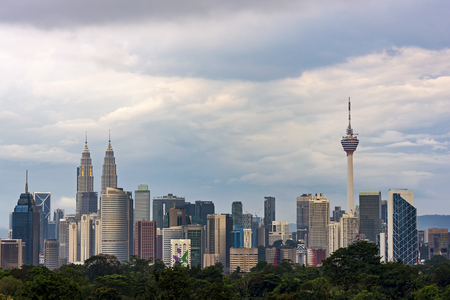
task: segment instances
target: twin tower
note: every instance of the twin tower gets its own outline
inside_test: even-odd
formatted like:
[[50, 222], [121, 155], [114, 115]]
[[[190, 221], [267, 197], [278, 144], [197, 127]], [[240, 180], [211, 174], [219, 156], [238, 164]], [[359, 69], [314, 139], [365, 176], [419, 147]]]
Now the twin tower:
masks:
[[[98, 196], [97, 192], [94, 192], [94, 183], [93, 168], [87, 143], [87, 136], [81, 159], [80, 167], [77, 168], [77, 184], [76, 207], [76, 216], [79, 217], [84, 214], [97, 213], [98, 209], [98, 205], [97, 202]], [[109, 142], [106, 150], [102, 172], [101, 181], [101, 195], [106, 194], [107, 188], [110, 187], [117, 188], [117, 177], [115, 159], [110, 137], [109, 138]]]

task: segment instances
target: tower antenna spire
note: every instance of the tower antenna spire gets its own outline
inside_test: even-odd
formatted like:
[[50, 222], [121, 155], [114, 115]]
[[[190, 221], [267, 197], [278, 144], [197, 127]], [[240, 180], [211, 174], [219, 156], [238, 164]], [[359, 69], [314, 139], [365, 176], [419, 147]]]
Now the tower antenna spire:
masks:
[[351, 107], [350, 96], [349, 99], [348, 105], [349, 115], [349, 128], [351, 128]]
[[28, 170], [26, 170], [26, 180], [25, 189], [25, 193], [28, 193]]
[[87, 130], [85, 133], [85, 144], [87, 144]]
[[109, 144], [111, 141], [110, 132], [110, 128], [109, 131]]

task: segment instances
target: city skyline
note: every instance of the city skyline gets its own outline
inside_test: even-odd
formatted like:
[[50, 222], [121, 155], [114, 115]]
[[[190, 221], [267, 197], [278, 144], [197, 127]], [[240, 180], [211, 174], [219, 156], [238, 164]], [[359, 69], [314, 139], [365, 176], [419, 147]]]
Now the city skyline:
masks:
[[[148, 185], [152, 197], [174, 194], [193, 204], [196, 200], [213, 201], [217, 213], [231, 213], [231, 202], [242, 201], [244, 211], [263, 216], [264, 197], [271, 196], [277, 200], [276, 219], [295, 223], [296, 196], [323, 193], [330, 201], [330, 206], [346, 207], [346, 158], [340, 142], [347, 123], [347, 98], [352, 99], [352, 125], [360, 135], [357, 154], [354, 158], [354, 199], [360, 191], [381, 190], [383, 200], [387, 200], [387, 190], [405, 188], [415, 191], [415, 205], [418, 214], [450, 214], [450, 204], [445, 197], [450, 192], [446, 182], [450, 175], [450, 120], [450, 39], [445, 30], [450, 22], [445, 13], [450, 7], [446, 2], [398, 1], [371, 1], [361, 4], [345, 1], [326, 3], [252, 1], [235, 5], [212, 1], [205, 6], [195, 1], [187, 7], [181, 2], [169, 1], [152, 10], [139, 4], [123, 6], [120, 2], [85, 15], [72, 4], [45, 2], [38, 6], [32, 2], [22, 8], [13, 3], [5, 3], [5, 10], [0, 13], [0, 64], [4, 71], [0, 81], [0, 99], [3, 109], [0, 115], [0, 203], [6, 207], [0, 227], [8, 228], [7, 214], [12, 211], [23, 188], [24, 173], [28, 168], [30, 192], [52, 192], [52, 209], [63, 208], [68, 214], [75, 213], [76, 169], [79, 165], [86, 131], [93, 168], [95, 192], [101, 193], [101, 172], [110, 128], [120, 185], [126, 191], [135, 191], [140, 184]], [[86, 8], [94, 4], [80, 1]]]

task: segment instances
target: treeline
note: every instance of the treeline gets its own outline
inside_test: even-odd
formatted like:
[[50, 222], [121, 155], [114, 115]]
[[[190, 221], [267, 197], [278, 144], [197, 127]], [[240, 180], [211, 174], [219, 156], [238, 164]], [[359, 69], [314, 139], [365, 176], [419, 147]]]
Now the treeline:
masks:
[[223, 274], [223, 268], [221, 264], [205, 268], [176, 266], [168, 268], [159, 260], [150, 266], [148, 261], [133, 256], [130, 262], [120, 263], [114, 256], [106, 255], [93, 256], [82, 265], [66, 265], [52, 272], [44, 267], [25, 266], [21, 269], [0, 270], [0, 289], [3, 299], [233, 299], [412, 299], [450, 299], [450, 261], [442, 256], [435, 256], [423, 265], [415, 266], [403, 265], [400, 261], [381, 264], [376, 245], [365, 242], [359, 242], [346, 248], [340, 249], [323, 262], [323, 267], [308, 267], [296, 265], [289, 261], [283, 261], [278, 265], [272, 265], [262, 261], [248, 274], [241, 274], [238, 269], [230, 274]]

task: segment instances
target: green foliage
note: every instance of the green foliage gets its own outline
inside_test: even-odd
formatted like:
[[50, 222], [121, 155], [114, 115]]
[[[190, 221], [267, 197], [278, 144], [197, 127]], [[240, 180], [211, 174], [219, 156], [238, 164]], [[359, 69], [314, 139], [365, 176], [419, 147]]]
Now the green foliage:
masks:
[[2, 294], [8, 296], [14, 296], [16, 292], [22, 285], [22, 281], [14, 278], [13, 276], [9, 276], [7, 277], [3, 277], [0, 281], [0, 294]]
[[434, 284], [434, 285], [427, 286], [421, 289], [416, 292], [412, 293], [411, 297], [412, 299], [423, 300], [437, 300], [442, 299], [440, 296], [441, 292], [438, 286]]
[[283, 240], [279, 240], [275, 241], [272, 245], [272, 247], [274, 247], [278, 249], [283, 245]]
[[111, 275], [119, 273], [121, 264], [115, 256], [106, 254], [100, 254], [91, 257], [87, 260], [86, 260], [84, 265], [86, 274], [91, 282], [95, 280], [99, 276]]

